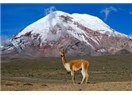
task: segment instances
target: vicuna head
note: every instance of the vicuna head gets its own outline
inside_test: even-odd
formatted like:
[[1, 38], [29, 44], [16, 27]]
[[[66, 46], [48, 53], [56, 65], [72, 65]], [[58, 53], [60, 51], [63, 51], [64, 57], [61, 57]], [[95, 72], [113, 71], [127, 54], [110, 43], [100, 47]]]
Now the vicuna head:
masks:
[[64, 55], [64, 49], [60, 49], [59, 52], [60, 56], [63, 57]]

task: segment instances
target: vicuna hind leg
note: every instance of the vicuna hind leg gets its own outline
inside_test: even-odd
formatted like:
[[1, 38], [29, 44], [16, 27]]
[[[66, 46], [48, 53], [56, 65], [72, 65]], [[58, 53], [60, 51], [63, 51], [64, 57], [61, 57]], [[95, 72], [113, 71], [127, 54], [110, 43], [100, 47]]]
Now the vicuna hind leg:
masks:
[[86, 83], [88, 83], [88, 77], [89, 77], [88, 73], [86, 73]]
[[86, 77], [84, 71], [82, 70], [81, 72], [83, 77], [81, 83], [81, 85], [84, 81]]
[[88, 66], [85, 72], [86, 72], [86, 83], [88, 83], [88, 77], [89, 79], [88, 70]]

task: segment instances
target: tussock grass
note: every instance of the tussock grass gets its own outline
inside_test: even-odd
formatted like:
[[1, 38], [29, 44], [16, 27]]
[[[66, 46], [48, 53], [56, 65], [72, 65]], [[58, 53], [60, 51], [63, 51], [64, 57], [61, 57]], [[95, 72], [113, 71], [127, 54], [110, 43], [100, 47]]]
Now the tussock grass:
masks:
[[[69, 83], [71, 82], [71, 78], [70, 74], [67, 74], [67, 73], [61, 62], [61, 58], [16, 58], [18, 57], [14, 58], [6, 57], [2, 56], [1, 67], [1, 76], [3, 81], [2, 82], [2, 86], [6, 86], [5, 81], [6, 80], [11, 80], [19, 82], [25, 82], [30, 84], [30, 86], [34, 84], [31, 83], [43, 82], [43, 84], [48, 85], [44, 83], [48, 83]], [[130, 55], [117, 55], [103, 56], [87, 57], [83, 57], [67, 58], [67, 60], [76, 59], [80, 58], [83, 59], [89, 60], [90, 64], [89, 71], [89, 80], [90, 84], [100, 83], [105, 82], [131, 82], [132, 80], [132, 55], [128, 54]], [[75, 78], [77, 83], [81, 81], [82, 77], [80, 71], [76, 72], [75, 73]], [[8, 85], [9, 84], [10, 86], [10, 83], [6, 84]], [[109, 89], [105, 89], [103, 90], [107, 90]], [[45, 87], [47, 86], [42, 86]]]

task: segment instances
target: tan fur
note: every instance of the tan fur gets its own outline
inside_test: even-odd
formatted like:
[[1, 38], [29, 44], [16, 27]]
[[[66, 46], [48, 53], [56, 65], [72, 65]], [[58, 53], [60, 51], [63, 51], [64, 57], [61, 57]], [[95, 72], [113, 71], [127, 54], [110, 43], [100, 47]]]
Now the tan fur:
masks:
[[65, 59], [64, 50], [59, 50], [59, 54], [61, 55], [62, 61], [63, 64], [67, 71], [70, 71], [71, 73], [73, 84], [75, 83], [74, 76], [74, 71], [77, 71], [81, 69], [83, 70], [81, 72], [83, 77], [81, 83], [82, 84], [85, 79], [87, 84], [88, 78], [88, 70], [89, 62], [86, 60], [81, 59], [77, 60], [72, 60], [67, 62]]

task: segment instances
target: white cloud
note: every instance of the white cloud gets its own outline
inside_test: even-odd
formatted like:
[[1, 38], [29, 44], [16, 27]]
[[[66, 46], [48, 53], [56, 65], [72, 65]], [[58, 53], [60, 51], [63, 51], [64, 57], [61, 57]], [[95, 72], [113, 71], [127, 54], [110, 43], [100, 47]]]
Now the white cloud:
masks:
[[54, 6], [52, 6], [44, 10], [45, 14], [46, 15], [51, 13], [57, 10], [56, 9]]
[[10, 43], [9, 40], [10, 38], [8, 36], [4, 35], [0, 35], [0, 45], [1, 45], [9, 44]]
[[128, 14], [132, 15], [132, 10], [122, 9], [124, 8], [119, 8], [118, 7], [119, 11], [126, 13], [124, 14]]
[[130, 12], [128, 13], [132, 15], [132, 11], [128, 11]]
[[118, 9], [112, 6], [111, 7], [107, 7], [101, 10], [100, 13], [104, 13], [105, 17], [104, 20], [106, 21], [108, 17], [111, 12], [117, 12], [118, 10]]

